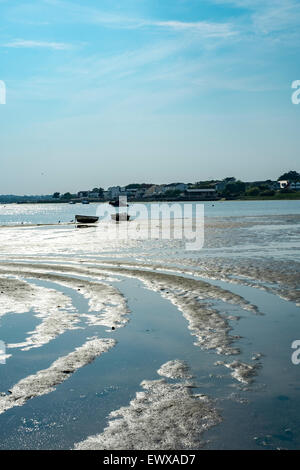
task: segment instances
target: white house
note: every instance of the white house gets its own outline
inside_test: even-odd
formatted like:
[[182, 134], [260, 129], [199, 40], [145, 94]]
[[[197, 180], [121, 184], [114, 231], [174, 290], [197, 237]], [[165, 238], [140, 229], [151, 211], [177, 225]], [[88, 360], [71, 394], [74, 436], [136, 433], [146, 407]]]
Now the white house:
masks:
[[280, 186], [280, 189], [284, 189], [288, 187], [289, 185], [289, 181], [287, 180], [282, 180], [278, 181], [278, 182]]
[[164, 186], [164, 190], [167, 191], [178, 191], [183, 192], [187, 189], [188, 185], [184, 183], [172, 183]]
[[109, 187], [107, 191], [108, 197], [110, 199], [116, 199], [120, 196], [125, 195], [124, 192], [120, 186], [115, 186], [113, 187]]
[[300, 181], [295, 182], [297, 181], [284, 180], [280, 180], [277, 182], [279, 186], [278, 190], [279, 189], [283, 189], [287, 188], [293, 190], [300, 190]]
[[144, 196], [145, 197], [151, 197], [157, 195], [163, 194], [166, 190], [164, 185], [153, 185], [145, 191]]

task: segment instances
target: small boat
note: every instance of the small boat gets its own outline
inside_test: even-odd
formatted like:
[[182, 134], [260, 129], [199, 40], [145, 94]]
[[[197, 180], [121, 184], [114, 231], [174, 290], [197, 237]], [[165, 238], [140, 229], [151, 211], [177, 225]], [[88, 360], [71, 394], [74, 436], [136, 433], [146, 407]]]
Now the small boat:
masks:
[[131, 216], [126, 213], [117, 213], [115, 214], [111, 214], [111, 216], [112, 220], [119, 221], [129, 221]]
[[109, 201], [109, 204], [114, 207], [129, 207], [129, 205], [128, 204], [118, 200], [114, 201]]
[[76, 222], [85, 224], [89, 224], [97, 222], [99, 219], [100, 218], [95, 216], [81, 215], [75, 215]]
[[89, 204], [89, 201], [85, 200], [84, 201], [83, 199], [82, 204]]

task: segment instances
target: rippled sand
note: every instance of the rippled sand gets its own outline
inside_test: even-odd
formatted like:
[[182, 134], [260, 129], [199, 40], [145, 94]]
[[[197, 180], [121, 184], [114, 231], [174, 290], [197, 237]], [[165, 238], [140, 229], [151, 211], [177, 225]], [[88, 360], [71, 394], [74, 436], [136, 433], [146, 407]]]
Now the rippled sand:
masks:
[[[202, 447], [201, 434], [206, 430], [220, 422], [220, 417], [207, 396], [192, 393], [193, 383], [188, 381], [180, 381], [170, 384], [165, 379], [151, 381], [143, 381], [141, 385], [144, 391], [137, 393], [135, 398], [130, 403], [128, 407], [123, 407], [111, 413], [109, 417], [109, 424], [102, 434], [90, 437], [86, 440], [76, 445], [74, 449], [81, 450], [165, 450], [174, 449], [181, 450], [198, 449]], [[171, 364], [163, 364], [158, 373], [169, 377], [171, 369], [182, 369], [182, 365], [175, 361]], [[186, 374], [180, 374], [182, 378], [186, 378]]]
[[27, 400], [49, 393], [54, 390], [55, 386], [68, 379], [70, 375], [80, 368], [94, 360], [98, 356], [107, 351], [115, 345], [115, 341], [111, 339], [99, 339], [95, 338], [88, 341], [82, 346], [77, 348], [67, 356], [58, 358], [48, 369], [38, 371], [36, 374], [28, 376], [20, 381], [11, 388], [6, 395], [4, 392], [0, 397], [0, 414], [16, 406], [23, 406]]
[[[92, 325], [106, 328], [107, 332], [124, 328], [130, 322], [131, 314], [126, 298], [117, 287], [123, 278], [139, 280], [145, 288], [159, 295], [181, 312], [196, 347], [214, 352], [222, 356], [233, 356], [215, 363], [229, 369], [232, 379], [243, 385], [250, 385], [259, 373], [263, 360], [252, 364], [240, 360], [239, 336], [232, 332], [232, 320], [240, 320], [235, 309], [255, 315], [263, 314], [257, 306], [229, 287], [239, 285], [265, 291], [300, 305], [300, 262], [295, 254], [300, 246], [297, 238], [300, 216], [261, 217], [207, 221], [204, 248], [199, 251], [186, 251], [182, 240], [163, 240], [115, 239], [110, 236], [110, 226], [79, 229], [72, 226], [54, 227], [1, 227], [0, 266], [0, 318], [13, 314], [24, 315], [31, 312], [38, 323], [34, 329], [27, 332], [22, 341], [14, 341], [6, 345], [8, 364], [16, 351], [28, 351], [34, 348], [42, 348], [68, 331], [84, 330]], [[97, 434], [75, 445], [76, 449], [193, 449], [203, 447], [202, 433], [222, 420], [209, 395], [193, 393], [192, 375], [186, 362], [179, 358], [164, 363], [156, 370], [161, 380], [144, 380], [141, 385], [143, 390], [127, 405], [110, 413], [108, 426]], [[0, 399], [0, 413], [4, 413], [11, 408], [24, 405], [28, 400], [51, 392], [76, 371], [113, 347], [117, 343], [112, 338], [86, 339], [86, 343], [66, 355], [59, 357], [48, 367], [18, 381], [9, 391], [3, 390]], [[87, 301], [87, 310], [79, 313], [72, 300], [72, 291]], [[227, 283], [221, 287], [213, 281]]]

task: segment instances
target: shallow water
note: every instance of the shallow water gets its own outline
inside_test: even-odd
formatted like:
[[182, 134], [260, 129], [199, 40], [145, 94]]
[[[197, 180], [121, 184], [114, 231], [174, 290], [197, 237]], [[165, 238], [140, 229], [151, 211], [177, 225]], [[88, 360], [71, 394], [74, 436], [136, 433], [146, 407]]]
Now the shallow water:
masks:
[[[75, 212], [94, 214], [97, 206], [47, 205], [20, 205], [0, 206], [0, 224], [20, 226], [0, 228], [0, 339], [7, 344], [5, 364], [0, 364], [0, 449], [30, 449], [119, 448], [121, 441], [124, 448], [217, 449], [242, 449], [299, 448], [300, 436], [297, 418], [300, 410], [299, 367], [291, 362], [293, 340], [299, 339], [300, 324], [299, 245], [300, 201], [205, 202], [205, 241], [202, 250], [187, 251], [183, 240], [113, 239], [111, 223], [79, 230], [73, 225], [21, 227], [21, 222], [28, 224], [53, 224], [71, 221]], [[24, 397], [24, 384], [30, 377], [34, 376], [31, 396]], [[84, 347], [89, 356], [74, 356], [74, 351]], [[130, 425], [130, 441], [123, 438], [123, 428]], [[173, 375], [173, 370], [187, 370], [186, 377]], [[102, 352], [100, 345], [105, 344], [110, 341], [107, 352]], [[163, 412], [167, 406], [172, 408], [172, 414]], [[184, 432], [177, 432], [185, 420]], [[56, 370], [58, 358], [63, 369]], [[14, 391], [20, 382], [18, 396]], [[114, 438], [115, 429], [120, 440]]]
[[[74, 221], [75, 214], [90, 215], [96, 215], [100, 207], [108, 207], [108, 203], [92, 203], [85, 205], [78, 203], [74, 205], [66, 203], [52, 204], [0, 204], [0, 225], [29, 224], [57, 224], [58, 222], [65, 223]], [[300, 201], [296, 200], [290, 201], [281, 200], [277, 201], [216, 201], [208, 202], [202, 201], [199, 203], [204, 205], [205, 213], [207, 217], [263, 217], [267, 215], [271, 216], [299, 214], [300, 208]], [[179, 206], [188, 205], [196, 205], [192, 202], [179, 202]], [[149, 209], [153, 203], [142, 203]]]

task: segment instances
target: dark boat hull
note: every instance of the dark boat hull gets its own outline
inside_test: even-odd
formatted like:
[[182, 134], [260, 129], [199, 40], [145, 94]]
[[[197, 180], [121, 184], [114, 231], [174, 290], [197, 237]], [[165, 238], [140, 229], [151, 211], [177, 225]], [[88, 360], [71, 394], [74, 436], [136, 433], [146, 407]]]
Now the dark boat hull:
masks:
[[75, 215], [76, 222], [81, 223], [87, 224], [92, 223], [94, 223], [98, 221], [99, 219], [99, 217], [93, 216], [79, 215]]
[[110, 201], [109, 204], [114, 207], [128, 207], [130, 206], [126, 203], [121, 202], [123, 201]]
[[113, 220], [118, 221], [129, 221], [130, 219], [130, 215], [129, 215], [125, 213], [115, 213], [117, 214], [112, 214], [111, 217]]

